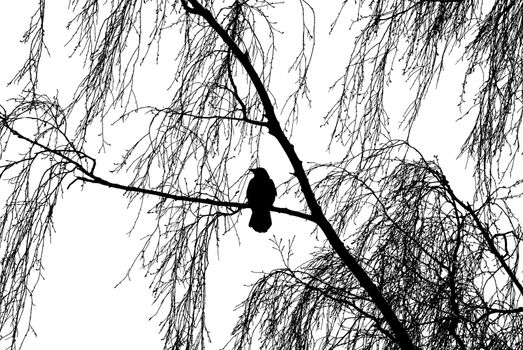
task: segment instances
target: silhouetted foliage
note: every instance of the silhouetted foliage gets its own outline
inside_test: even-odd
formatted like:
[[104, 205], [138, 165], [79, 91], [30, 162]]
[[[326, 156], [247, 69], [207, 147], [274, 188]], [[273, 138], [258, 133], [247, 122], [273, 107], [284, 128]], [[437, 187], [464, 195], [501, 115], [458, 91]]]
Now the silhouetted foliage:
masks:
[[[378, 0], [359, 2], [358, 20], [365, 23], [362, 32], [358, 36], [345, 73], [336, 84], [341, 86], [341, 96], [329, 114], [329, 118], [336, 119], [336, 136], [345, 143], [364, 142], [372, 146], [379, 142], [381, 133], [387, 133], [388, 118], [383, 105], [384, 90], [391, 81], [393, 68], [399, 68], [415, 89], [414, 99], [404, 114], [405, 127], [410, 128], [417, 116], [423, 101], [430, 89], [438, 80], [450, 56], [455, 60], [460, 55], [468, 64], [463, 80], [463, 96], [470, 85], [474, 92], [471, 100], [463, 98], [461, 105], [475, 120], [475, 124], [463, 146], [462, 152], [473, 159], [476, 164], [475, 173], [479, 192], [495, 190], [494, 182], [511, 169], [519, 148], [519, 131], [522, 119], [521, 108], [521, 98], [516, 91], [523, 83], [519, 60], [523, 44], [522, 24], [520, 20], [523, 8], [519, 2], [509, 0], [479, 1], [470, 0], [450, 1], [422, 0], [418, 1]], [[479, 88], [474, 83], [477, 74], [481, 82]], [[357, 118], [344, 118], [347, 113], [354, 114]], [[369, 9], [363, 7], [368, 3]]]
[[[62, 193], [73, 186], [102, 186], [121, 190], [139, 210], [136, 220], [153, 214], [156, 224], [145, 236], [144, 246], [133, 263], [146, 271], [158, 309], [165, 349], [203, 349], [208, 341], [206, 321], [206, 276], [211, 245], [218, 244], [222, 235], [239, 232], [239, 213], [256, 206], [246, 202], [248, 169], [260, 166], [260, 139], [269, 138], [279, 145], [293, 172], [278, 188], [278, 200], [287, 200], [298, 208], [270, 207], [271, 211], [310, 221], [324, 245], [297, 267], [289, 263], [280, 241], [274, 240], [282, 255], [282, 267], [264, 274], [252, 285], [248, 297], [240, 304], [241, 314], [226, 348], [245, 349], [258, 345], [264, 349], [518, 349], [523, 347], [523, 290], [519, 258], [523, 237], [514, 205], [522, 194], [520, 173], [512, 172], [520, 159], [519, 134], [521, 123], [523, 3], [512, 0], [475, 1], [395, 0], [343, 1], [332, 23], [331, 32], [357, 35], [344, 71], [330, 89], [337, 102], [324, 106], [326, 114], [316, 115], [329, 134], [316, 133], [313, 139], [326, 135], [325, 147], [339, 149], [315, 164], [291, 144], [306, 105], [314, 101], [310, 90], [310, 72], [325, 64], [312, 61], [318, 39], [315, 11], [324, 11], [325, 3], [302, 0], [289, 4], [259, 0], [109, 1], [69, 1], [68, 48], [84, 60], [83, 77], [70, 97], [49, 97], [40, 84], [46, 49], [46, 1], [40, 0], [22, 41], [28, 44], [28, 56], [10, 83], [18, 95], [0, 104], [0, 175], [4, 204], [0, 219], [0, 347], [19, 350], [31, 329], [32, 297], [41, 273], [43, 248], [53, 230], [53, 211]], [[475, 195], [468, 199], [459, 198], [436, 158], [430, 160], [409, 143], [409, 136], [429, 92], [443, 74], [449, 58], [461, 57], [465, 65], [459, 117], [475, 120], [460, 152], [474, 164]], [[272, 95], [278, 38], [284, 35], [285, 25], [302, 33], [287, 76], [292, 85], [285, 96]], [[167, 98], [152, 105], [141, 102], [137, 86], [141, 67], [164, 58], [171, 59], [170, 70], [161, 74], [171, 79], [170, 90], [157, 92]], [[409, 105], [400, 119], [388, 115], [384, 97], [390, 83], [404, 77], [414, 88]], [[391, 120], [401, 120], [406, 130], [403, 141], [390, 138]], [[278, 24], [284, 6], [293, 6], [294, 20]], [[109, 149], [125, 149], [112, 168]], [[157, 90], [154, 79], [147, 79], [147, 90]], [[343, 24], [347, 19], [355, 22], [347, 29]]]

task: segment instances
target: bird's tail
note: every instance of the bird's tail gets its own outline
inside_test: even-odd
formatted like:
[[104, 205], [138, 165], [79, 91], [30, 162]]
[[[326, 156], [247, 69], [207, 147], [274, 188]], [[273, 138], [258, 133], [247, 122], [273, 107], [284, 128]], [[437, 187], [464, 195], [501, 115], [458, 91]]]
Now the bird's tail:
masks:
[[270, 227], [271, 227], [272, 223], [272, 222], [269, 210], [263, 210], [257, 209], [259, 210], [253, 210], [252, 213], [249, 223], [249, 227], [253, 228], [256, 231], [261, 233], [262, 232], [267, 232]]

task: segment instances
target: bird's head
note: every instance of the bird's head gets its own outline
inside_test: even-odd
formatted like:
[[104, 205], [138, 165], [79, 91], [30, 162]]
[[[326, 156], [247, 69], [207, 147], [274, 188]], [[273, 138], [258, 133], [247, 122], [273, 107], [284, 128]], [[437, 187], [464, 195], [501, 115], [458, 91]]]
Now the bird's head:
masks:
[[250, 171], [256, 176], [269, 177], [268, 173], [267, 172], [264, 168], [258, 167], [260, 168], [252, 168], [248, 170]]

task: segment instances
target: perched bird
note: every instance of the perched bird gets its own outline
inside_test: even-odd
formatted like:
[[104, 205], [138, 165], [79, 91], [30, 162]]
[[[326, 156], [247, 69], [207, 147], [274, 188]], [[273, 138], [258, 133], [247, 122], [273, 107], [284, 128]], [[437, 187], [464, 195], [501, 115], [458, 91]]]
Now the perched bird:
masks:
[[252, 210], [252, 214], [249, 222], [249, 226], [258, 232], [266, 232], [271, 227], [272, 223], [270, 213], [270, 208], [271, 208], [276, 196], [276, 189], [274, 183], [264, 168], [249, 169], [255, 175], [250, 181], [247, 188], [247, 200]]

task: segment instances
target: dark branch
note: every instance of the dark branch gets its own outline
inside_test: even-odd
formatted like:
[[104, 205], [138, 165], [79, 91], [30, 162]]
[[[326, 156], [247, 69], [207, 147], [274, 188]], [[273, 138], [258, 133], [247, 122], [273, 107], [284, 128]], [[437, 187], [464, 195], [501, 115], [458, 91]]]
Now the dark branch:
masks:
[[[293, 146], [285, 135], [276, 116], [275, 111], [267, 90], [249, 59], [248, 53], [244, 53], [214, 17], [210, 11], [205, 8], [196, 0], [182, 0], [183, 7], [190, 13], [203, 17], [215, 32], [219, 35], [242, 65], [246, 71], [258, 94], [264, 108], [270, 134], [274, 136], [281, 146], [288, 158], [294, 170], [294, 174], [298, 180], [314, 220], [323, 231], [333, 248], [370, 296], [383, 314], [395, 334], [397, 342], [403, 350], [411, 350], [415, 349], [407, 332], [387, 301], [367, 274], [348, 250], [325, 216], [315, 197], [301, 161], [295, 151]], [[192, 7], [187, 6], [189, 1]]]
[[[231, 202], [217, 200], [208, 198], [194, 197], [180, 195], [176, 195], [164, 192], [154, 190], [139, 188], [132, 186], [123, 185], [105, 180], [88, 172], [89, 178], [83, 177], [77, 177], [78, 180], [97, 184], [126, 191], [156, 196], [173, 200], [194, 203], [198, 203], [231, 208], [245, 209], [250, 207], [247, 203]], [[292, 216], [297, 217], [314, 222], [312, 215], [286, 208], [272, 206], [271, 211]]]

